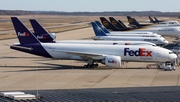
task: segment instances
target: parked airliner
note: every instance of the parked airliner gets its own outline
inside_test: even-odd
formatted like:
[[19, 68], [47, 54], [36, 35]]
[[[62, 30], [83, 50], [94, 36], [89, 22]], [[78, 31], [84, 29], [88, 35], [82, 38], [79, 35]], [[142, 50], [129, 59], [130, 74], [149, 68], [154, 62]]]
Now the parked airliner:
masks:
[[121, 67], [121, 61], [131, 61], [152, 62], [163, 62], [173, 60], [178, 56], [171, 51], [160, 47], [154, 46], [146, 46], [136, 45], [138, 46], [132, 45], [134, 46], [128, 45], [130, 46], [124, 45], [110, 45], [80, 44], [67, 44], [61, 43], [63, 44], [57, 43], [40, 43], [40, 41], [15, 17], [11, 17], [12, 22], [14, 26], [16, 33], [20, 43], [19, 45], [13, 45], [9, 47], [12, 49], [17, 50], [23, 52], [32, 54], [49, 58], [57, 59], [78, 60], [87, 61], [88, 64], [83, 67], [91, 67], [98, 66], [98, 65], [93, 63], [97, 62], [102, 63], [110, 67], [117, 67], [117, 68]]
[[[96, 36], [94, 37], [92, 37], [92, 39], [97, 40], [120, 40], [124, 41], [128, 40], [135, 41], [147, 41], [152, 43], [156, 43], [155, 44], [160, 46], [164, 45], [168, 43], [169, 42], [162, 37], [137, 37], [131, 36], [133, 37], [127, 36], [107, 36], [107, 34], [100, 28], [102, 27], [100, 27], [94, 22], [93, 22], [91, 23]], [[109, 33], [108, 35], [110, 35]]]

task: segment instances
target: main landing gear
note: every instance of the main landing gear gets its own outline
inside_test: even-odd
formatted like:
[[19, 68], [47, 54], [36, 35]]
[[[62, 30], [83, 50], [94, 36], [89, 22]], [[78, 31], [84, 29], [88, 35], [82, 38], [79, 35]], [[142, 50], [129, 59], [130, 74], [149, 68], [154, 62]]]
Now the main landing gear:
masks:
[[89, 64], [82, 66], [85, 68], [94, 68], [98, 67], [98, 64], [94, 64], [94, 60], [92, 59], [90, 59], [86, 62]]
[[82, 66], [85, 68], [95, 68], [99, 66], [98, 64], [88, 64], [86, 65]]

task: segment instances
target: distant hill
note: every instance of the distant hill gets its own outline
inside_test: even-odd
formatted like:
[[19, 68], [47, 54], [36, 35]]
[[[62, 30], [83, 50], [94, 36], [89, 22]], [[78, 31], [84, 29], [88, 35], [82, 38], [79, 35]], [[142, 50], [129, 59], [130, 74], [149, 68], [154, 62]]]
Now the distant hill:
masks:
[[175, 17], [180, 17], [180, 12], [168, 12], [152, 11], [126, 11], [128, 12], [124, 11], [120, 12], [121, 11], [109, 12], [66, 12], [50, 11], [31, 11], [15, 10], [0, 10], [0, 15], [66, 15], [81, 16], [128, 16], [126, 15], [135, 16], [160, 16]]

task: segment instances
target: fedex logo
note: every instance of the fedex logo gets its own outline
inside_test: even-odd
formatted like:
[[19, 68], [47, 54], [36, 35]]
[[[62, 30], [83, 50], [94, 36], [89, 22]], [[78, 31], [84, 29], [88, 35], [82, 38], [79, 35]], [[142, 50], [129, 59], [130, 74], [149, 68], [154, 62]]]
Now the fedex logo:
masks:
[[108, 60], [108, 63], [111, 63], [115, 64], [117, 62], [114, 60]]
[[26, 32], [23, 33], [19, 32], [18, 31], [18, 36], [30, 36], [30, 34]]
[[37, 36], [38, 39], [46, 39], [46, 36]]
[[144, 56], [149, 57], [147, 56], [152, 57], [152, 51], [148, 51], [144, 48], [139, 48], [139, 50], [134, 50], [136, 51], [132, 50], [128, 49], [130, 48], [125, 48], [124, 51], [124, 56], [128, 56], [126, 55], [133, 56], [139, 56], [143, 57]]

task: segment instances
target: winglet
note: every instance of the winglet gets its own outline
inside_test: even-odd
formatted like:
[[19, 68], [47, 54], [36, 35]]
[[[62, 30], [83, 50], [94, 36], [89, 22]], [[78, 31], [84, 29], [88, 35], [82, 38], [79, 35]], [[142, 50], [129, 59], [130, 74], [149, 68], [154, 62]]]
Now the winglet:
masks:
[[96, 36], [106, 36], [105, 32], [94, 22], [91, 22], [94, 32]]
[[11, 17], [12, 22], [15, 30], [18, 38], [21, 45], [26, 44], [36, 43], [40, 43], [38, 39], [28, 30], [20, 20], [16, 17]]

